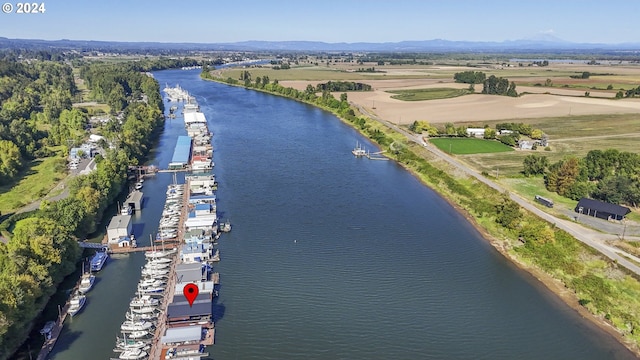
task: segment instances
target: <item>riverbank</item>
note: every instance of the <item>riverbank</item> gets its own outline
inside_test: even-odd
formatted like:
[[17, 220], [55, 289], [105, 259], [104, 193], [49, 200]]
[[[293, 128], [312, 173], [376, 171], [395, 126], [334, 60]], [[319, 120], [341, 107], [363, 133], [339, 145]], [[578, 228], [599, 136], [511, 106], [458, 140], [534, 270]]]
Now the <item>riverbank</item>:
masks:
[[[465, 215], [493, 246], [512, 262], [536, 277], [568, 304], [582, 314], [582, 311], [591, 314], [577, 301], [585, 298], [584, 294], [577, 296], [575, 291], [566, 287], [578, 283], [582, 276], [591, 272], [592, 267], [584, 267], [571, 274], [577, 279], [562, 280], [552, 276], [560, 271], [553, 267], [549, 273], [542, 270], [549, 260], [547, 253], [524, 252], [517, 252], [526, 247], [519, 245], [518, 236], [513, 236], [513, 232], [501, 228], [495, 221], [496, 205], [502, 201], [500, 193], [483, 185], [436, 159], [425, 157], [425, 151], [418, 146], [403, 144], [403, 148], [396, 152], [388, 151], [388, 156], [402, 165], [425, 184], [436, 191]], [[344, 122], [379, 144], [381, 148], [386, 149], [401, 137], [379, 123], [359, 117], [345, 117], [336, 111], [313, 102], [296, 98], [294, 99], [332, 112]], [[544, 222], [544, 229], [548, 229], [558, 238], [557, 243], [539, 245], [540, 249], [546, 251], [559, 249], [558, 253], [567, 250], [563, 248], [567, 234], [556, 230]], [[570, 244], [572, 267], [579, 254], [589, 254], [589, 250], [574, 241]], [[624, 337], [618, 332], [618, 340], [638, 355], [637, 346], [629, 343], [630, 337]], [[588, 319], [612, 331], [612, 328], [604, 318], [593, 315]], [[254, 89], [272, 94], [291, 98], [289, 96], [259, 89]], [[530, 222], [541, 221], [530, 215], [525, 219]], [[547, 274], [549, 282], [546, 282], [541, 274]], [[564, 298], [568, 294], [573, 296], [573, 300]], [[614, 266], [607, 261], [608, 266]], [[565, 265], [559, 262], [559, 266]], [[554, 282], [559, 286], [553, 286]]]

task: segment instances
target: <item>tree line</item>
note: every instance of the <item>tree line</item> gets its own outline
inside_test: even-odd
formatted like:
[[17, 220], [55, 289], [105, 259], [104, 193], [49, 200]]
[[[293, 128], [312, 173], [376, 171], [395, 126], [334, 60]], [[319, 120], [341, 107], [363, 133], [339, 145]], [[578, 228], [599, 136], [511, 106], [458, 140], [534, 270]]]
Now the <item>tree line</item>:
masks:
[[[118, 121], [110, 121], [102, 134], [116, 146], [106, 152], [106, 156], [96, 156], [96, 170], [86, 175], [77, 176], [70, 184], [70, 195], [66, 198], [56, 202], [43, 201], [39, 209], [33, 212], [14, 215], [2, 224], [6, 231], [10, 231], [10, 238], [6, 244], [0, 242], [0, 355], [0, 359], [6, 359], [24, 341], [31, 328], [30, 324], [42, 310], [64, 277], [74, 271], [81, 252], [76, 241], [95, 231], [105, 210], [116, 198], [125, 186], [128, 166], [138, 164], [148, 153], [163, 124], [163, 108], [159, 86], [154, 79], [131, 69], [128, 64], [110, 65], [96, 63], [88, 65], [83, 74], [92, 93], [103, 93], [105, 89], [126, 88], [129, 95], [124, 98], [122, 124]], [[132, 94], [139, 94], [147, 101], [141, 101]], [[75, 111], [66, 109], [60, 113]]]
[[486, 79], [486, 74], [483, 72], [477, 71], [479, 72], [471, 71], [463, 71], [465, 72], [454, 73], [454, 79], [456, 83], [478, 84], [483, 83]]
[[533, 175], [544, 175], [546, 189], [577, 201], [584, 196], [616, 204], [623, 204], [636, 207], [640, 204], [640, 155], [628, 152], [622, 152], [615, 149], [606, 150], [591, 150], [583, 158], [569, 157], [551, 164], [545, 156], [539, 155], [528, 155], [523, 162], [523, 173], [528, 176]]
[[363, 83], [350, 81], [329, 81], [326, 83], [320, 83], [316, 85], [315, 90], [317, 92], [321, 92], [326, 90], [331, 92], [348, 91], [371, 91], [372, 89], [371, 85]]

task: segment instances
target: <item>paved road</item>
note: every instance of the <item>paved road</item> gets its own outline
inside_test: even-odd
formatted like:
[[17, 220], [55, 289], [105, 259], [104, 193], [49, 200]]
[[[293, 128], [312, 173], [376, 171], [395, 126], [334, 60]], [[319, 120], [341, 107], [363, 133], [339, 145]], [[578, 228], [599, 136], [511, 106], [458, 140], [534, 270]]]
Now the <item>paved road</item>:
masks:
[[[567, 232], [580, 241], [602, 253], [603, 254], [634, 273], [640, 275], [640, 266], [627, 259], [632, 259], [640, 264], [640, 258], [634, 256], [624, 251], [608, 245], [607, 241], [619, 239], [616, 235], [603, 234], [593, 230], [584, 227], [574, 222], [558, 218], [541, 210], [530, 202], [515, 194], [510, 193], [510, 198], [522, 207], [526, 209], [559, 228]], [[388, 121], [384, 120], [357, 104], [352, 103], [363, 114], [376, 121], [380, 122], [404, 135], [409, 140], [417, 143], [441, 159], [447, 162], [459, 170], [475, 178], [498, 191], [503, 193], [507, 189], [476, 172], [437, 148], [426, 143], [420, 135], [413, 134]]]

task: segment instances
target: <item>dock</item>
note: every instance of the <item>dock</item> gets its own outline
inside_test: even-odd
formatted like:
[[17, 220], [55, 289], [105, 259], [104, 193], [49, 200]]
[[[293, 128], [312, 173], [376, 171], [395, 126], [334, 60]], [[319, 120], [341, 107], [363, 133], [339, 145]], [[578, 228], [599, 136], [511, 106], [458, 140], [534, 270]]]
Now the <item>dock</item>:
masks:
[[45, 360], [50, 353], [53, 349], [62, 331], [65, 321], [67, 317], [70, 306], [70, 300], [73, 295], [77, 291], [80, 284], [80, 279], [78, 281], [70, 293], [69, 297], [63, 306], [59, 308], [59, 313], [54, 326], [50, 332], [42, 346], [36, 360]]

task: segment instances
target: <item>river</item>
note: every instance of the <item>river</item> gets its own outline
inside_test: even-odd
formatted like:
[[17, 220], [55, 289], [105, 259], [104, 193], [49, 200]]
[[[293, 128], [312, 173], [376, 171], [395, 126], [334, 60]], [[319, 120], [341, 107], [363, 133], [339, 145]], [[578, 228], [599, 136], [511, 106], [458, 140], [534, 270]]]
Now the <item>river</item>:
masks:
[[[221, 275], [220, 296], [215, 303], [216, 344], [208, 350], [216, 360], [250, 359], [636, 359], [614, 339], [577, 314], [531, 276], [516, 267], [494, 250], [456, 210], [394, 162], [353, 158], [351, 151], [357, 141], [373, 152], [374, 145], [332, 115], [308, 105], [262, 93], [200, 80], [198, 71], [170, 70], [153, 73], [161, 86], [179, 84], [197, 98], [214, 134], [213, 142], [219, 216], [232, 221], [233, 231], [219, 240], [222, 260], [216, 269]], [[101, 272], [84, 311], [67, 325], [51, 357], [56, 360], [79, 359], [106, 359], [114, 356], [111, 350], [144, 262], [142, 253], [111, 259]], [[145, 202], [142, 214], [136, 215], [135, 233], [142, 244], [156, 228], [164, 199], [164, 188], [172, 181], [171, 174], [160, 174], [144, 182]], [[167, 167], [178, 135], [185, 134], [181, 118], [167, 121], [152, 163]]]

